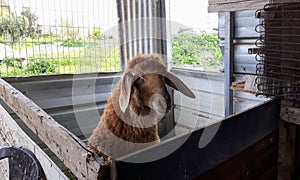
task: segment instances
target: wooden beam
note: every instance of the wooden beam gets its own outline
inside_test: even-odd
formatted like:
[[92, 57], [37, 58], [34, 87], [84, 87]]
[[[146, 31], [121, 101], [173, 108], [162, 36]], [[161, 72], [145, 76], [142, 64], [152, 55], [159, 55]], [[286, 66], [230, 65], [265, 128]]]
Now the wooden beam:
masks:
[[208, 12], [212, 13], [215, 12], [223, 12], [247, 10], [255, 10], [263, 8], [265, 4], [269, 3], [271, 1], [267, 0], [209, 0]]
[[290, 101], [283, 100], [281, 101], [280, 116], [281, 120], [279, 126], [279, 133], [278, 166], [278, 179], [291, 179], [294, 172], [295, 155], [296, 133], [296, 126], [300, 124], [300, 108], [296, 107], [295, 103], [294, 103]]
[[289, 123], [285, 122], [281, 120], [279, 124], [279, 135], [278, 156], [278, 179], [286, 180], [291, 179], [292, 179], [292, 175], [294, 170], [295, 152], [296, 131], [296, 125]]
[[[1, 133], [0, 142], [0, 148], [13, 146], [22, 147], [23, 147], [33, 152], [41, 164], [45, 173], [46, 177], [49, 179], [63, 180], [67, 180], [68, 179], [65, 174], [61, 171], [40, 147], [34, 142], [30, 138], [18, 125], [3, 107], [0, 104], [0, 135]], [[0, 163], [0, 174], [4, 173], [2, 172], [1, 168], [8, 169], [7, 165], [2, 167]], [[8, 178], [8, 172], [7, 174], [7, 180]]]
[[281, 109], [281, 119], [285, 121], [293, 124], [300, 125], [300, 108], [293, 107], [289, 106], [283, 106]]
[[65, 128], [59, 124], [49, 115], [38, 106], [32, 101], [5, 81], [2, 79], [0, 79], [0, 97], [22, 120], [49, 148], [52, 152], [56, 154], [59, 159], [80, 179], [97, 179], [98, 173], [103, 171], [104, 174], [107, 174], [109, 169], [108, 164], [101, 159], [90, 152], [85, 143], [84, 143], [77, 137]]

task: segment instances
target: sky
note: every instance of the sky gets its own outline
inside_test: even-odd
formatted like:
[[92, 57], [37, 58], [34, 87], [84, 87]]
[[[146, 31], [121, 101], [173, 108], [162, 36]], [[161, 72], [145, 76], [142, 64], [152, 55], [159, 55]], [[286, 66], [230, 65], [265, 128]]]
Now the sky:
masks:
[[[89, 27], [93, 26], [107, 29], [117, 25], [117, 14], [115, 0], [7, 0], [13, 11], [18, 14], [22, 11], [22, 6], [29, 7], [39, 18], [38, 23], [42, 25], [55, 25], [61, 24], [61, 21], [68, 20], [79, 26], [85, 27]], [[207, 13], [208, 0], [165, 0], [170, 3], [170, 17], [171, 21], [182, 24], [185, 26], [208, 31], [211, 32], [213, 28], [217, 28], [217, 14]]]
[[188, 27], [191, 27], [196, 29], [205, 30], [209, 32], [213, 32], [213, 28], [217, 28], [218, 26], [218, 17], [217, 13], [208, 13], [207, 9], [208, 5], [208, 0], [170, 0], [170, 7], [171, 19]]

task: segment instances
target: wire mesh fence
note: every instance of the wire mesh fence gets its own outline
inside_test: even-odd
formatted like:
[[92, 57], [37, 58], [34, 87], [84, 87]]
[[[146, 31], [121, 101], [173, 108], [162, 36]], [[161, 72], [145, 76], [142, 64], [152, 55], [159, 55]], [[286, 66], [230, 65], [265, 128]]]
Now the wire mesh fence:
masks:
[[186, 68], [190, 68], [203, 71], [219, 71], [222, 65], [223, 60], [222, 53], [220, 46], [220, 41], [217, 34], [210, 34], [203, 32], [193, 32], [191, 29], [186, 32], [182, 32], [172, 35], [172, 66], [175, 67]]
[[0, 0], [0, 77], [15, 76], [25, 76], [51, 74], [68, 74], [98, 72], [111, 72], [120, 71], [121, 67], [119, 55], [118, 33], [113, 30], [117, 25], [117, 11], [115, 1], [107, 0], [63, 0]]
[[[123, 63], [135, 54], [142, 53], [161, 53], [166, 54], [166, 39], [163, 35], [170, 32], [165, 32], [165, 10], [164, 1], [149, 0], [137, 1], [130, 0], [124, 1], [102, 0], [0, 0], [0, 77], [15, 76], [24, 76], [58, 74], [71, 74], [97, 72], [115, 72], [120, 71]], [[222, 63], [222, 55], [219, 46], [219, 41], [217, 35], [207, 35], [202, 33], [196, 33], [188, 29], [186, 30], [182, 29], [177, 33], [172, 32], [172, 40], [168, 46], [168, 52], [172, 47], [172, 61], [170, 65], [178, 67], [193, 68], [209, 71], [217, 71]], [[153, 18], [160, 20], [153, 22]], [[128, 38], [135, 38], [129, 41]], [[172, 15], [170, 21], [173, 22]], [[122, 28], [121, 33], [118, 31]], [[157, 35], [155, 33], [162, 33]]]
[[[223, 62], [222, 53], [220, 46], [220, 40], [218, 36], [218, 13], [208, 13], [207, 11], [208, 1], [170, 1], [170, 8], [171, 30], [171, 34], [172, 44], [171, 43], [172, 51], [172, 66], [182, 68], [190, 68], [198, 70], [207, 71], [213, 71], [218, 72], [222, 66]], [[186, 13], [179, 13], [184, 12]]]

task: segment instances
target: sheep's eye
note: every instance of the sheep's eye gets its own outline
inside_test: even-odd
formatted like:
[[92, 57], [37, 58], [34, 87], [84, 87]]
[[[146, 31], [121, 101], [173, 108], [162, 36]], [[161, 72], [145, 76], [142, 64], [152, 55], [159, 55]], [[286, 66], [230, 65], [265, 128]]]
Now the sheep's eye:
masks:
[[145, 81], [146, 80], [142, 77], [138, 77], [135, 82], [139, 85], [143, 85]]

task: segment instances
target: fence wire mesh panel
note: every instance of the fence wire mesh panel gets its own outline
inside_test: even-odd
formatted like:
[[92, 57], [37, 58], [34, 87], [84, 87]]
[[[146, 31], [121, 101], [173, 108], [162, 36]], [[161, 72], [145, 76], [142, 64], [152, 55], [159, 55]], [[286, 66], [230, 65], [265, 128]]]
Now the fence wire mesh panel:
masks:
[[173, 67], [188, 68], [204, 71], [217, 71], [221, 70], [223, 58], [220, 46], [219, 48], [220, 40], [217, 34], [208, 34], [204, 32], [193, 31], [192, 29], [183, 29], [177, 33], [172, 35], [172, 63]]
[[111, 0], [13, 0], [0, 0], [0, 24], [1, 22], [0, 31], [0, 71], [1, 77], [12, 76], [26, 76], [37, 75], [60, 74], [88, 73], [93, 72], [115, 72], [121, 69], [119, 50], [118, 34], [115, 30], [118, 22], [117, 17], [117, 13], [116, 2]]
[[257, 67], [257, 73], [259, 76], [257, 82], [259, 93], [264, 95], [283, 98], [298, 101], [300, 101], [300, 50], [299, 46], [300, 38], [300, 3], [282, 3], [280, 4], [269, 4], [265, 6], [263, 10], [257, 11], [257, 16], [263, 19], [261, 24], [256, 28], [261, 34], [257, 44], [262, 44], [262, 46], [258, 52], [257, 57], [258, 64]]

